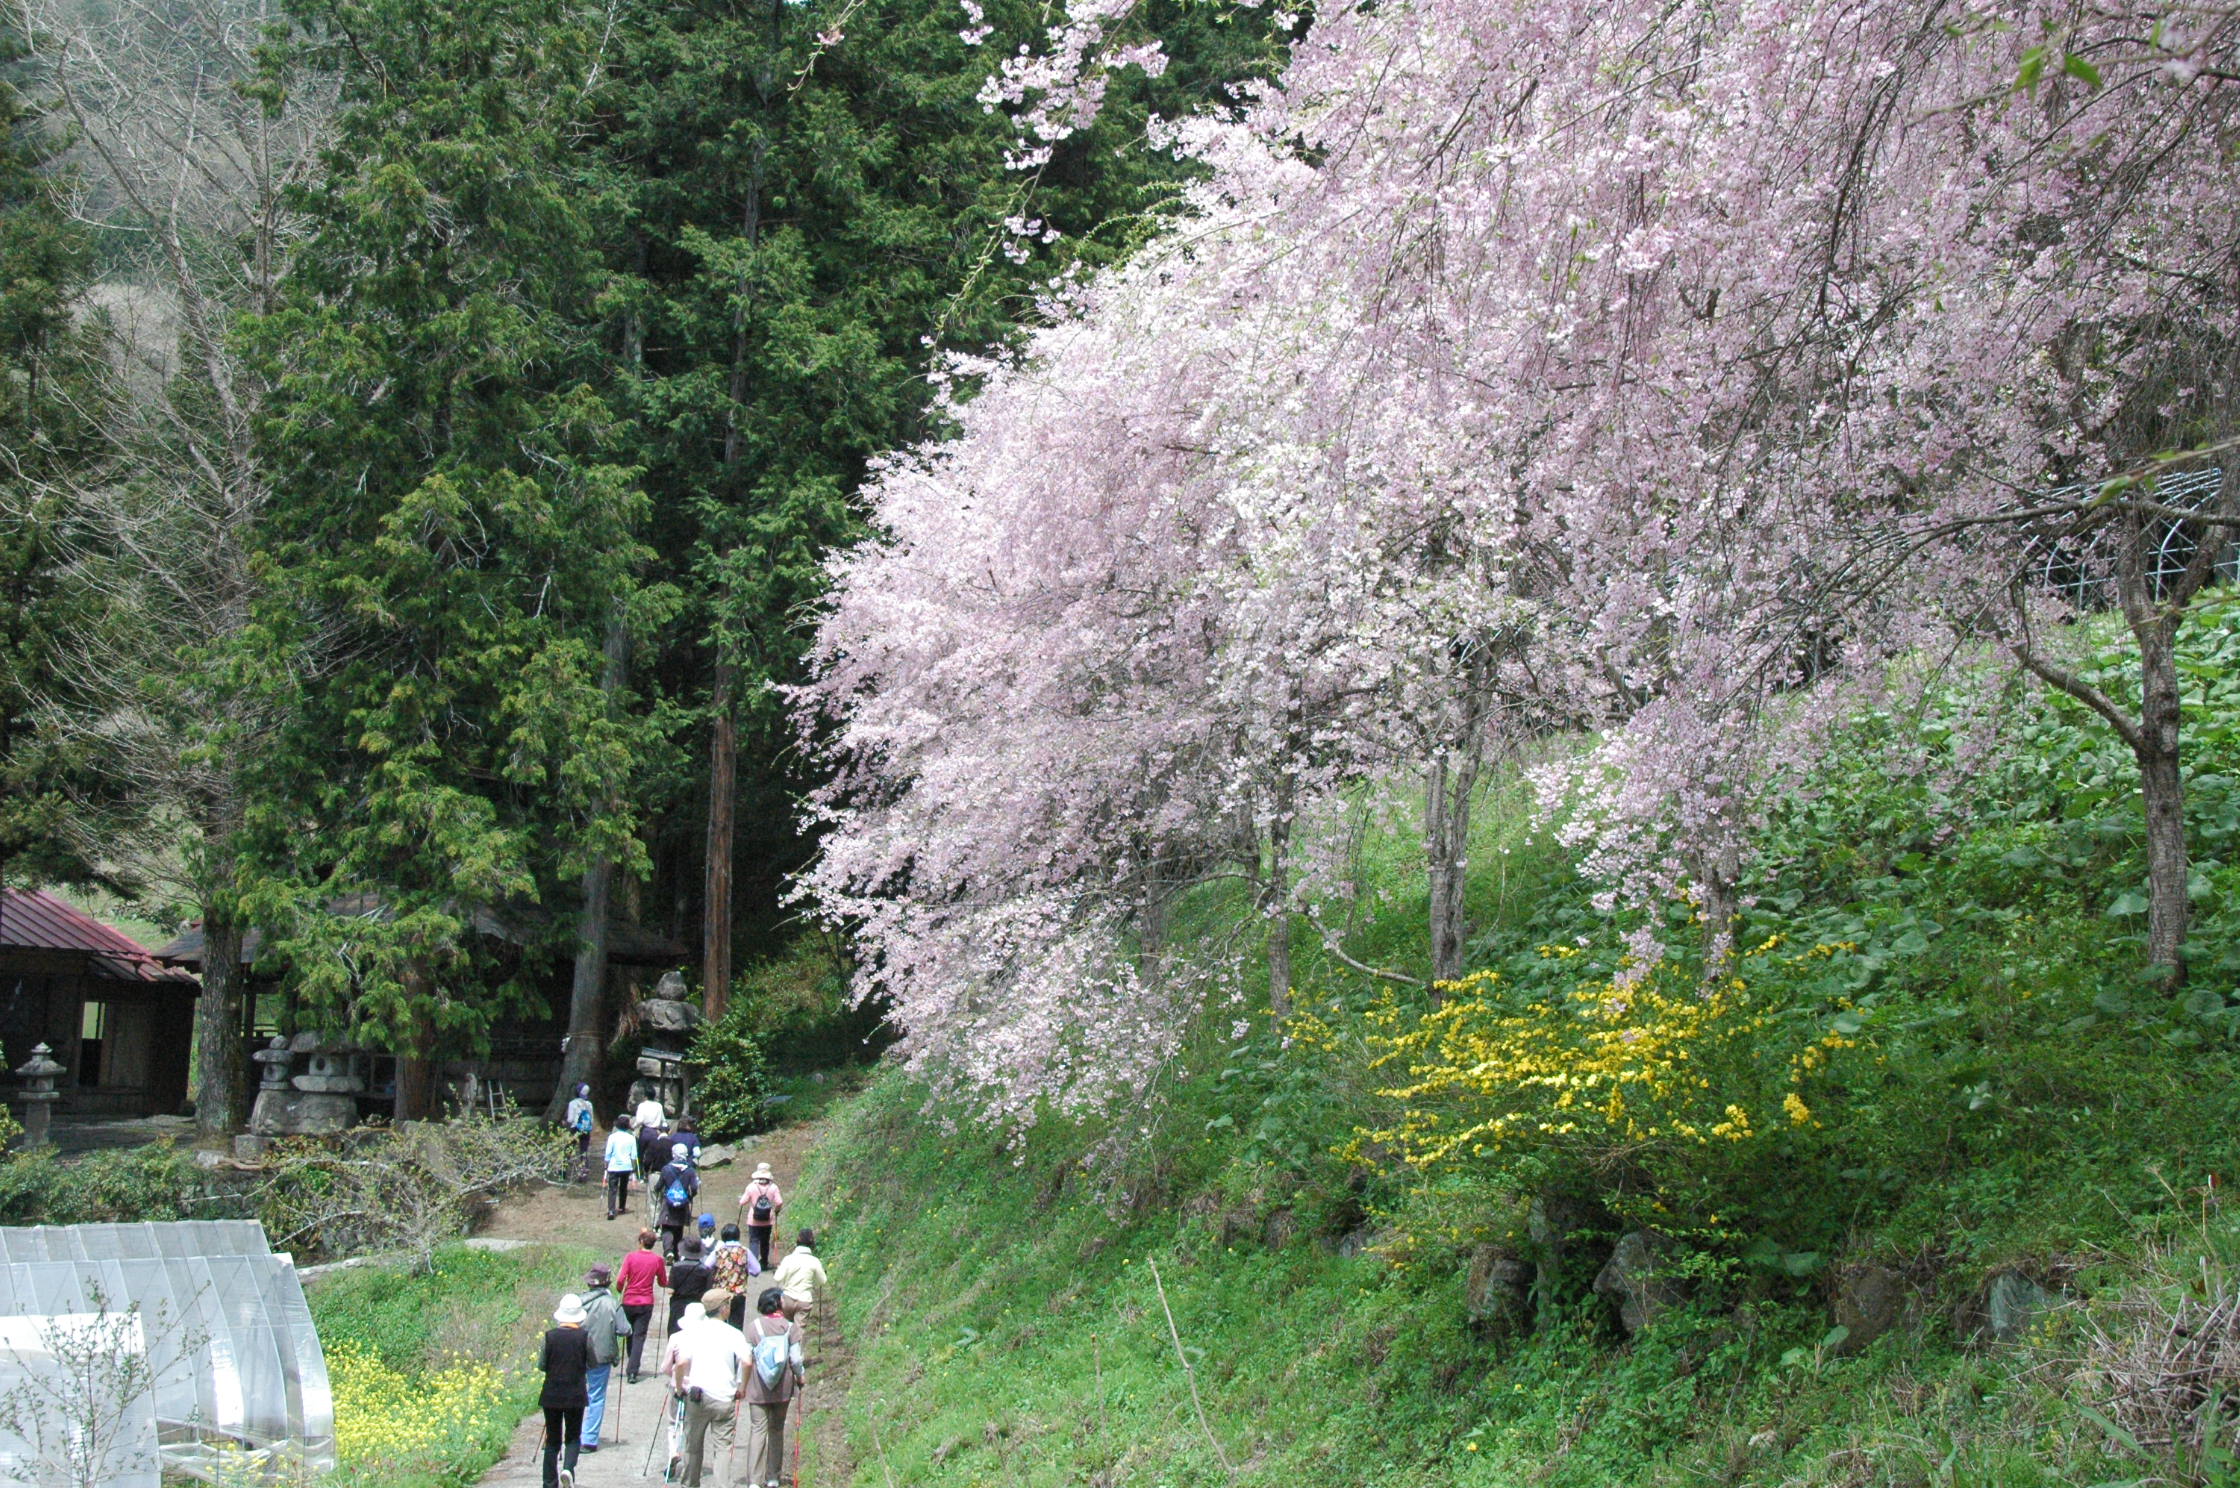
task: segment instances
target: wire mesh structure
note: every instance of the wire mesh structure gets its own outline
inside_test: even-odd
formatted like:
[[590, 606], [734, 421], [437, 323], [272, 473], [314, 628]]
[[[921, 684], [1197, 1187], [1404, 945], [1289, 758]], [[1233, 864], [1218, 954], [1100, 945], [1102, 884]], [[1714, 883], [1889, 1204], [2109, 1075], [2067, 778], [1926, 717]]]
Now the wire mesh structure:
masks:
[[[2031, 562], [2040, 583], [2083, 611], [2110, 608], [2118, 601], [2102, 536], [2056, 537], [2039, 534], [2031, 538]], [[2194, 529], [2199, 525], [2158, 515], [2147, 525], [2151, 545], [2147, 579], [2157, 597], [2183, 574], [2206, 539], [2220, 548], [2214, 563], [2214, 582], [2230, 583], [2240, 578], [2240, 551], [2229, 528], [2211, 528], [2205, 539]], [[2163, 474], [2155, 482], [2154, 497], [2163, 506], [2186, 511], [2208, 511], [2219, 502], [2225, 473], [2218, 468]], [[2048, 493], [2055, 498], [2084, 499], [2093, 495], [2093, 486], [2071, 486]]]
[[260, 1466], [323, 1472], [335, 1465], [333, 1407], [325, 1360], [291, 1257], [272, 1253], [261, 1225], [250, 1220], [0, 1228], [0, 1479], [156, 1488], [165, 1480], [255, 1476]]

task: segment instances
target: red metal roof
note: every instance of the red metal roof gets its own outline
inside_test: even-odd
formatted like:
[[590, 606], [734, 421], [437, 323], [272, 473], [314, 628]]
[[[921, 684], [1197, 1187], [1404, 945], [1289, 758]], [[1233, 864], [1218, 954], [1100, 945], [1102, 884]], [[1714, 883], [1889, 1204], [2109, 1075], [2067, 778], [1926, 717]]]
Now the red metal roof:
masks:
[[115, 979], [153, 982], [190, 981], [186, 974], [162, 966], [147, 949], [127, 935], [45, 892], [0, 887], [0, 950], [15, 948], [82, 953], [92, 958], [95, 972]]

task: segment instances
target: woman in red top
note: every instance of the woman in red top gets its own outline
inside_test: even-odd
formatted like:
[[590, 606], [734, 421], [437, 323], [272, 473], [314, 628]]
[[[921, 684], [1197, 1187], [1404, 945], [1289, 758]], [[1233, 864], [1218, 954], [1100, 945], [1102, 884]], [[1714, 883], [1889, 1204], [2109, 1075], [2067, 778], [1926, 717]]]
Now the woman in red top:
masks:
[[659, 1237], [653, 1229], [641, 1229], [638, 1236], [639, 1249], [623, 1258], [616, 1278], [623, 1310], [630, 1326], [630, 1340], [627, 1357], [626, 1382], [634, 1385], [639, 1377], [643, 1349], [655, 1303], [655, 1287], [668, 1285], [668, 1269], [665, 1260], [655, 1247]]

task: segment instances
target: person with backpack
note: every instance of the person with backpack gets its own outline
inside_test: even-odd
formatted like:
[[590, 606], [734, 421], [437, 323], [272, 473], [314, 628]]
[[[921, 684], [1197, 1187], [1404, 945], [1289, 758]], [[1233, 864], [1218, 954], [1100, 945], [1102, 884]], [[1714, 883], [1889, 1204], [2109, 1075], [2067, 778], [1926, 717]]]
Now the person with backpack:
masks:
[[740, 1201], [740, 1209], [750, 1249], [755, 1253], [760, 1270], [768, 1270], [771, 1264], [771, 1240], [785, 1201], [768, 1162], [758, 1163]]
[[682, 1314], [687, 1304], [701, 1301], [702, 1296], [714, 1283], [714, 1277], [705, 1263], [700, 1243], [696, 1237], [683, 1242], [681, 1258], [669, 1270], [669, 1329], [673, 1334], [678, 1330]]
[[742, 1238], [737, 1224], [723, 1226], [720, 1238], [708, 1255], [708, 1262], [717, 1286], [731, 1293], [730, 1313], [726, 1319], [731, 1326], [743, 1328], [751, 1281], [760, 1271]]
[[659, 1228], [664, 1239], [664, 1251], [673, 1261], [685, 1236], [697, 1227], [692, 1205], [700, 1190], [699, 1176], [689, 1160], [687, 1145], [674, 1142], [670, 1161], [662, 1167], [654, 1183], [661, 1207]]
[[577, 1294], [565, 1294], [553, 1314], [554, 1327], [545, 1332], [539, 1366], [545, 1377], [539, 1400], [545, 1423], [542, 1465], [543, 1488], [574, 1488], [574, 1475], [579, 1456], [582, 1425], [587, 1401], [587, 1376], [590, 1365], [589, 1339], [586, 1330], [586, 1313]]
[[571, 1176], [576, 1181], [582, 1181], [588, 1177], [588, 1155], [595, 1124], [595, 1115], [589, 1084], [579, 1083], [565, 1109], [563, 1125], [576, 1137], [577, 1153]]
[[804, 1228], [798, 1233], [797, 1246], [777, 1266], [773, 1279], [782, 1292], [782, 1310], [787, 1320], [805, 1322], [819, 1299], [829, 1291], [830, 1283], [821, 1261], [813, 1252], [815, 1237], [812, 1229]]
[[[728, 1452], [734, 1439], [737, 1403], [742, 1385], [747, 1382], [751, 1364], [742, 1334], [721, 1318], [732, 1299], [720, 1287], [705, 1294], [712, 1306], [685, 1334], [674, 1363], [670, 1381], [684, 1420], [680, 1482], [692, 1488], [701, 1483], [708, 1459]], [[712, 1449], [708, 1438], [716, 1437]]]
[[611, 1221], [627, 1210], [630, 1181], [638, 1165], [639, 1156], [637, 1142], [629, 1130], [626, 1116], [618, 1113], [604, 1147], [603, 1164], [606, 1176], [605, 1194], [607, 1219]]
[[629, 1325], [630, 1339], [627, 1355], [626, 1383], [636, 1384], [640, 1376], [643, 1349], [654, 1309], [656, 1287], [669, 1285], [670, 1273], [666, 1261], [656, 1249], [658, 1235], [652, 1228], [642, 1228], [638, 1235], [638, 1249], [622, 1260], [619, 1275], [622, 1308]]
[[774, 1286], [763, 1291], [757, 1301], [757, 1315], [743, 1333], [751, 1364], [746, 1384], [745, 1404], [748, 1417], [748, 1438], [746, 1484], [778, 1488], [783, 1468], [784, 1435], [788, 1410], [797, 1392], [805, 1385], [805, 1361], [801, 1325], [782, 1317], [782, 1292]]
[[630, 1329], [620, 1304], [610, 1287], [611, 1269], [601, 1263], [590, 1268], [581, 1302], [586, 1320], [584, 1325], [591, 1362], [586, 1377], [587, 1398], [581, 1428], [581, 1452], [597, 1452], [601, 1438], [609, 1382], [621, 1347], [626, 1347]]

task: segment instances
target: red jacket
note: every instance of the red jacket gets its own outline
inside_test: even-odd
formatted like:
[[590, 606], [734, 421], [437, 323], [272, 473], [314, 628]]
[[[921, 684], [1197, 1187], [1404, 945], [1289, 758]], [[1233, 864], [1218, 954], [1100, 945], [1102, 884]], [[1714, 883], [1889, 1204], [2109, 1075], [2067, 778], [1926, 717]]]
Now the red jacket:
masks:
[[650, 1305], [654, 1300], [655, 1285], [667, 1286], [669, 1270], [661, 1253], [653, 1249], [640, 1249], [630, 1253], [622, 1261], [617, 1280], [623, 1305]]

